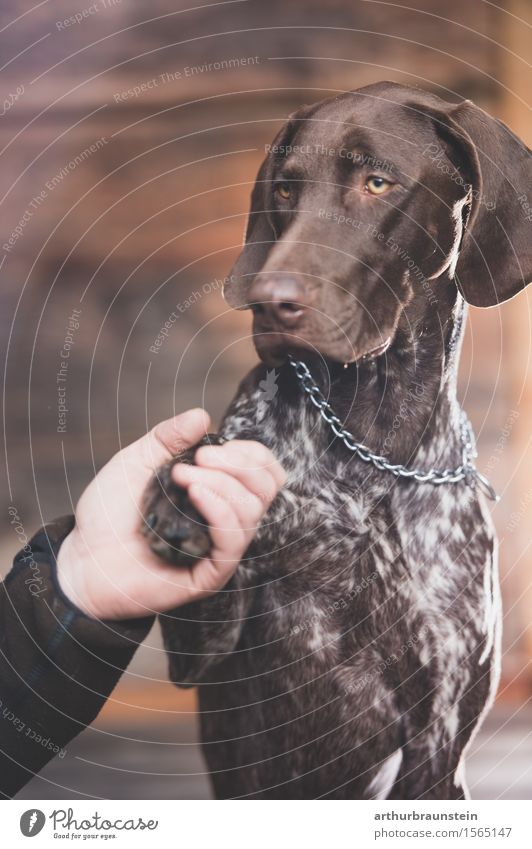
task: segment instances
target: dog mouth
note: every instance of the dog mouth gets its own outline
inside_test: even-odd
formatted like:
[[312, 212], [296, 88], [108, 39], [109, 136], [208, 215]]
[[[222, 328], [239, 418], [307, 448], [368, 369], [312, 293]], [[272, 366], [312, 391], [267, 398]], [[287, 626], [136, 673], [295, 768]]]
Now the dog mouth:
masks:
[[310, 352], [319, 353], [318, 348], [300, 337], [281, 331], [273, 331], [258, 331], [254, 332], [254, 342], [257, 352], [266, 365], [278, 367], [285, 363], [290, 355], [296, 359], [309, 354]]
[[346, 344], [341, 346], [317, 344], [301, 336], [280, 330], [266, 330], [254, 329], [254, 342], [258, 355], [265, 364], [270, 367], [279, 367], [285, 363], [290, 356], [296, 359], [306, 359], [310, 353], [334, 365], [361, 364], [368, 363], [386, 353], [392, 343], [392, 337], [388, 336], [377, 344], [360, 352], [353, 348], [346, 340]]
[[392, 337], [388, 336], [383, 342], [364, 353], [361, 357], [357, 358], [356, 362], [364, 361], [368, 361], [376, 358], [382, 355], [387, 351], [390, 346], [392, 342]]

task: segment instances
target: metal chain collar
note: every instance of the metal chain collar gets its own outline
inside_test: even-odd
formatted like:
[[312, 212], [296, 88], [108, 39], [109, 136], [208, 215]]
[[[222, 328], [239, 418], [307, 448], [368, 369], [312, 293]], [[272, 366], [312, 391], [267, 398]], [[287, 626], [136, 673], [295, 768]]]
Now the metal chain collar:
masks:
[[379, 470], [389, 472], [398, 478], [410, 479], [420, 483], [428, 483], [434, 485], [458, 483], [464, 481], [472, 486], [477, 485], [492, 501], [498, 501], [499, 497], [486, 477], [477, 470], [474, 461], [477, 456], [474, 434], [468, 418], [462, 409], [462, 416], [461, 427], [462, 462], [457, 468], [440, 470], [432, 469], [425, 471], [400, 464], [392, 464], [384, 456], [374, 453], [366, 446], [356, 441], [351, 433], [345, 429], [313, 378], [306, 364], [289, 356], [289, 363], [294, 369], [304, 391], [308, 396], [312, 404], [317, 408], [322, 419], [328, 424], [334, 435], [342, 441], [346, 447], [363, 461], [371, 464]]

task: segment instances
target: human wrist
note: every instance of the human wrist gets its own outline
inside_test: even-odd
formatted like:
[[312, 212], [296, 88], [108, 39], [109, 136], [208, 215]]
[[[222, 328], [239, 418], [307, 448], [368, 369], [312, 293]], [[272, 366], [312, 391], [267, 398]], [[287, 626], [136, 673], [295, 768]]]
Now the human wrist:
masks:
[[63, 540], [56, 557], [56, 567], [57, 581], [61, 591], [68, 601], [85, 615], [91, 618], [98, 619], [103, 618], [103, 613], [91, 597], [87, 577], [91, 568], [90, 555], [77, 529], [75, 527]]

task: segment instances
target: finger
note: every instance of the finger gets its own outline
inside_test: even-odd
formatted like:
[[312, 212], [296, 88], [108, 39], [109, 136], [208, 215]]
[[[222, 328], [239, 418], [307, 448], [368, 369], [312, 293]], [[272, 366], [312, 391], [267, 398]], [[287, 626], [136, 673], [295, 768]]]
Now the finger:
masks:
[[239, 559], [230, 559], [216, 558], [200, 561], [190, 571], [190, 579], [194, 588], [193, 599], [195, 599], [212, 594], [222, 589], [227, 583], [233, 574], [238, 565]]
[[177, 484], [186, 488], [197, 483], [231, 505], [239, 521], [241, 527], [245, 530], [255, 530], [257, 521], [261, 518], [267, 508], [269, 501], [265, 501], [244, 486], [234, 477], [222, 471], [198, 467], [185, 464], [176, 464], [172, 470], [172, 477]]
[[238, 562], [249, 543], [250, 535], [241, 528], [238, 518], [232, 506], [210, 490], [194, 482], [188, 489], [188, 495], [192, 504], [201, 514], [209, 526], [209, 531], [213, 545], [211, 553], [211, 558], [234, 561]]
[[255, 469], [266, 469], [270, 471], [277, 482], [278, 486], [282, 486], [285, 482], [286, 478], [286, 473], [275, 457], [271, 450], [261, 443], [254, 440], [243, 440], [235, 439], [229, 441], [220, 447], [214, 446], [204, 446], [209, 452], [223, 450], [224, 455], [228, 457], [235, 466], [251, 467]]
[[158, 424], [147, 434], [130, 447], [137, 449], [145, 464], [152, 469], [157, 468], [177, 454], [198, 442], [208, 430], [210, 425], [210, 418], [207, 412], [200, 408], [194, 408]]
[[220, 447], [210, 446], [203, 446], [196, 452], [195, 461], [198, 466], [205, 468], [214, 468], [226, 471], [238, 480], [247, 488], [256, 494], [263, 501], [270, 503], [286, 480], [286, 474], [271, 452], [259, 443], [234, 440]]

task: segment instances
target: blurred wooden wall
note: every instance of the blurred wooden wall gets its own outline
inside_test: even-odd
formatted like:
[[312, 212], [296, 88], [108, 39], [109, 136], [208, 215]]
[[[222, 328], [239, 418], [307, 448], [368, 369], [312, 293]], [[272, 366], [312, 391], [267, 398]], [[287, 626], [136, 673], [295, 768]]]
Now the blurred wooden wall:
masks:
[[[523, 669], [528, 668], [532, 657], [532, 541], [531, 518], [532, 489], [531, 484], [532, 458], [532, 365], [531, 350], [532, 328], [532, 304], [530, 292], [526, 292], [506, 305], [502, 313], [504, 334], [508, 341], [504, 363], [503, 380], [507, 387], [508, 405], [520, 412], [513, 429], [505, 465], [507, 489], [506, 517], [511, 514], [502, 531], [503, 541], [502, 553], [508, 628], [506, 645], [511, 647], [505, 672], [509, 681], [515, 680], [528, 692], [532, 678], [530, 673], [523, 675]], [[532, 3], [528, 0], [512, 0], [507, 5], [508, 14], [502, 17], [499, 35], [501, 41], [500, 62], [502, 88], [499, 113], [501, 118], [532, 148], [532, 68], [530, 61], [532, 50]], [[521, 188], [531, 201], [532, 186]]]
[[[2, 251], [2, 344], [7, 355], [6, 446], [11, 494], [29, 530], [43, 518], [66, 512], [92, 473], [114, 450], [175, 409], [202, 403], [219, 416], [240, 377], [254, 360], [247, 316], [226, 311], [217, 282], [227, 273], [241, 240], [250, 189], [265, 148], [286, 115], [299, 105], [385, 78], [425, 87], [452, 101], [467, 96], [504, 120], [530, 142], [530, 2], [519, 0], [506, 4], [516, 18], [481, 0], [410, 0], [407, 9], [388, 2], [293, 0], [240, 0], [188, 10], [184, 1], [157, 0], [149, 4], [97, 0], [97, 11], [66, 27], [62, 21], [84, 8], [82, 0], [41, 5], [22, 17], [16, 0], [5, 0], [0, 15], [4, 97], [23, 87], [23, 92], [0, 121], [2, 233], [9, 236], [40, 192], [45, 195], [10, 252]], [[530, 569], [529, 432], [532, 419], [530, 356], [531, 320], [526, 293], [499, 310], [472, 313], [463, 356], [461, 392], [479, 435], [481, 469], [488, 471], [505, 500], [494, 511], [501, 536], [509, 678], [525, 689], [530, 683], [523, 671], [532, 653]], [[83, 310], [69, 366], [67, 433], [57, 434], [56, 375], [67, 322], [73, 308]], [[148, 350], [170, 313], [197, 291], [203, 294], [184, 309], [157, 356]], [[7, 528], [3, 538], [6, 553], [17, 547]]]

